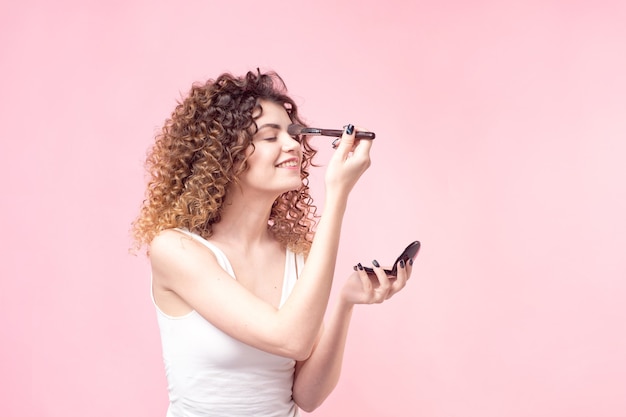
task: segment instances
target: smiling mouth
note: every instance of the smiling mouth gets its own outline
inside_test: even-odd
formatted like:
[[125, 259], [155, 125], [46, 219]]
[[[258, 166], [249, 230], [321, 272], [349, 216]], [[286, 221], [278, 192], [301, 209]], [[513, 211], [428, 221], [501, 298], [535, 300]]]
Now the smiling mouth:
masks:
[[296, 160], [289, 160], [277, 165], [275, 165], [279, 168], [288, 168], [297, 167], [299, 166], [299, 162]]

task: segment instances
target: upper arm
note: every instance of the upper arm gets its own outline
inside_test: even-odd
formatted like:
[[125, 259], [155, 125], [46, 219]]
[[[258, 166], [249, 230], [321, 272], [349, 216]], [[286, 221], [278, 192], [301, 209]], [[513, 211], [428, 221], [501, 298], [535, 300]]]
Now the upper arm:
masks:
[[259, 349], [272, 353], [288, 357], [299, 356], [289, 339], [289, 335], [281, 331], [280, 318], [277, 309], [254, 295], [229, 275], [218, 263], [214, 254], [199, 242], [177, 231], [167, 230], [154, 237], [150, 247], [150, 256], [154, 280], [165, 289], [173, 292], [209, 322], [230, 336]]

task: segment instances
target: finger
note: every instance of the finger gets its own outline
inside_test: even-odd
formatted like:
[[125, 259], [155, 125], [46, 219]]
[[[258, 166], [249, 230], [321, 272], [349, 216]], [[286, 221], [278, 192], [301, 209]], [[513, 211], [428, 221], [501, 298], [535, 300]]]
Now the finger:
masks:
[[413, 266], [414, 260], [412, 259], [408, 259], [410, 260], [406, 263], [405, 267], [407, 274], [407, 282], [410, 277], [411, 277]]
[[[359, 156], [357, 155], [364, 156], [368, 156], [374, 140], [364, 139], [355, 139], [355, 142], [353, 148], [354, 155]], [[355, 130], [356, 132], [361, 131], [368, 131], [358, 126]]]
[[388, 294], [391, 289], [391, 284], [389, 278], [383, 269], [375, 259], [372, 263], [374, 267], [375, 272], [379, 282], [379, 287], [375, 291], [375, 302], [382, 303], [386, 299]]
[[368, 276], [361, 263], [357, 263], [357, 270], [364, 290], [368, 292], [371, 292], [373, 286]]
[[[363, 131], [367, 131], [369, 130], [359, 127], [355, 127], [355, 136], [354, 142], [352, 147], [350, 151], [355, 152], [358, 148], [360, 153], [369, 153], [371, 147], [374, 141], [370, 139], [356, 139], [356, 133]], [[343, 138], [339, 137], [333, 141], [332, 144], [333, 149], [337, 149], [342, 139]]]
[[387, 296], [387, 300], [396, 293], [403, 289], [406, 285], [407, 279], [408, 281], [409, 274], [407, 270], [407, 266], [403, 259], [398, 262], [397, 274], [396, 279], [391, 283], [391, 289]]
[[352, 151], [355, 143], [355, 128], [353, 124], [349, 124], [345, 126], [340, 142], [337, 146], [337, 150], [344, 159], [347, 158]]
[[358, 275], [362, 285], [363, 295], [361, 302], [365, 304], [371, 304], [374, 297], [374, 291], [372, 283], [368, 274], [364, 269], [361, 263], [357, 263], [357, 269]]

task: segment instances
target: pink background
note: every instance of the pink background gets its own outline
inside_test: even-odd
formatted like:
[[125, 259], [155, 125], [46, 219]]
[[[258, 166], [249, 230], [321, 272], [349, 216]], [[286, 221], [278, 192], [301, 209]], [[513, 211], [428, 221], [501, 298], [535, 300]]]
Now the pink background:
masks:
[[[193, 81], [202, 81], [228, 70], [239, 74], [257, 67], [279, 71], [311, 124], [336, 128], [351, 122], [377, 132], [372, 167], [354, 191], [345, 224], [335, 289], [356, 262], [391, 261], [411, 239], [424, 243], [410, 286], [387, 305], [359, 307], [354, 317], [341, 384], [314, 416], [422, 416], [427, 417], [626, 416], [626, 166], [626, 4], [622, 1], [339, 1], [293, 2], [191, 1], [130, 1], [4, 1], [0, 13], [1, 123], [0, 174], [2, 179], [0, 316], [2, 320], [0, 416], [164, 416], [167, 402], [156, 319], [149, 297], [149, 273], [145, 257], [128, 256], [128, 229], [143, 196], [143, 156], [157, 129]], [[321, 164], [330, 154], [329, 139], [319, 138]], [[315, 194], [321, 204], [322, 168], [314, 174]]]

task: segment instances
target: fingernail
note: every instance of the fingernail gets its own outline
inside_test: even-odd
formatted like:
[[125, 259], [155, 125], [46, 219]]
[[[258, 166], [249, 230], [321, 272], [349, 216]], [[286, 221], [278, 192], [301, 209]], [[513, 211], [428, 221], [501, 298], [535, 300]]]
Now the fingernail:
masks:
[[361, 263], [359, 263], [358, 262], [357, 267], [359, 270], [363, 270], [363, 267]]
[[336, 138], [338, 139], [333, 140], [332, 144], [332, 148], [335, 149], [338, 147], [338, 143], [340, 139], [341, 138]]
[[399, 262], [400, 267], [403, 268], [405, 267], [405, 262], [402, 258]]
[[413, 258], [409, 259], [409, 265], [412, 266], [413, 264], [413, 259], [411, 259]]
[[372, 263], [374, 266], [378, 268], [379, 266], [380, 268], [380, 264], [376, 261], [378, 260], [373, 260]]
[[352, 124], [348, 124], [346, 128], [346, 132], [348, 135], [352, 135], [354, 131], [354, 126]]

